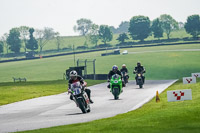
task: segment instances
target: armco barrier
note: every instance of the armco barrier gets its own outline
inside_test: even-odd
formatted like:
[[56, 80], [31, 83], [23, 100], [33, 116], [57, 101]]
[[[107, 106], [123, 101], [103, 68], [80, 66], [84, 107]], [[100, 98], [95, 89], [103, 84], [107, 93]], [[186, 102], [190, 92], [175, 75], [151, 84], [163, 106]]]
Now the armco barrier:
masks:
[[[95, 76], [95, 80], [107, 80], [107, 78], [108, 74], [96, 74]], [[88, 74], [90, 75], [85, 75], [84, 78], [87, 79], [94, 79], [94, 74]]]

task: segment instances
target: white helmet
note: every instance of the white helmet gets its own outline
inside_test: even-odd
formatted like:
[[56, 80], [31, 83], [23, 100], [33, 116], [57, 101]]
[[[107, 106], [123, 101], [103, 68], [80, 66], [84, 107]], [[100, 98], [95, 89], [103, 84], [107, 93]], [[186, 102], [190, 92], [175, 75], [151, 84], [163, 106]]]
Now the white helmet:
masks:
[[124, 64], [121, 66], [124, 68], [126, 68], [126, 65]]
[[78, 74], [77, 73], [75, 70], [72, 70], [70, 73], [70, 78], [72, 79], [76, 79]]

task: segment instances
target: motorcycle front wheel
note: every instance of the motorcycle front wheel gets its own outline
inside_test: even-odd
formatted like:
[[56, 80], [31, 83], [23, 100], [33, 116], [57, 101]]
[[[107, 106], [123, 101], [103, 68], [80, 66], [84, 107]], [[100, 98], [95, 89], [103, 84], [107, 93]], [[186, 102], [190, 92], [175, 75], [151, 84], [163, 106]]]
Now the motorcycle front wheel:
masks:
[[119, 99], [119, 88], [114, 88], [114, 98], [115, 100]]
[[143, 85], [139, 85], [140, 88], [143, 88]]
[[82, 99], [77, 99], [77, 103], [79, 104], [79, 108], [81, 109], [82, 113], [87, 113], [87, 111], [82, 101]]

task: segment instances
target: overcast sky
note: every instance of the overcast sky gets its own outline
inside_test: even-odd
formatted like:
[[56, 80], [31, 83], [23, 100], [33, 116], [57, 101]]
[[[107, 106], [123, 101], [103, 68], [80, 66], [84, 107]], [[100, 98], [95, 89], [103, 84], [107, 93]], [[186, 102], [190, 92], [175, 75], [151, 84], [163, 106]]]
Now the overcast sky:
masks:
[[73, 30], [73, 26], [76, 25], [76, 20], [81, 18], [85, 18], [89, 19], [94, 23], [99, 25], [104, 24], [111, 26], [113, 26], [117, 28], [122, 21], [128, 21], [134, 16], [141, 15], [148, 16], [152, 20], [158, 17], [162, 14], [168, 14], [172, 16], [176, 20], [179, 22], [186, 22], [187, 17], [194, 14], [200, 14], [200, 0], [0, 0], [0, 37], [5, 33], [9, 33], [9, 30], [14, 27], [25, 26], [42, 29], [45, 27], [50, 27], [54, 29], [54, 31], [59, 32], [63, 36], [78, 35]]

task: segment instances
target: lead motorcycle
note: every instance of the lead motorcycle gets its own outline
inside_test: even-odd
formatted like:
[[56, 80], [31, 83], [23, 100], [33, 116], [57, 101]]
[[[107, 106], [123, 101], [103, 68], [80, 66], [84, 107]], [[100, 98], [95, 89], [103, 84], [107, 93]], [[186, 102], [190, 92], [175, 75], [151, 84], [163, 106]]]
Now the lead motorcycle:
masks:
[[84, 90], [82, 84], [81, 86], [80, 82], [74, 82], [76, 83], [72, 83], [71, 86], [71, 92], [70, 92], [72, 96], [74, 101], [79, 108], [81, 109], [82, 113], [87, 113], [91, 111], [90, 106], [89, 98], [88, 98], [87, 94]]
[[116, 100], [119, 99], [119, 96], [122, 92], [122, 81], [120, 75], [116, 74], [114, 74], [111, 79], [110, 82], [110, 89], [112, 90], [110, 90], [114, 96], [115, 101]]

